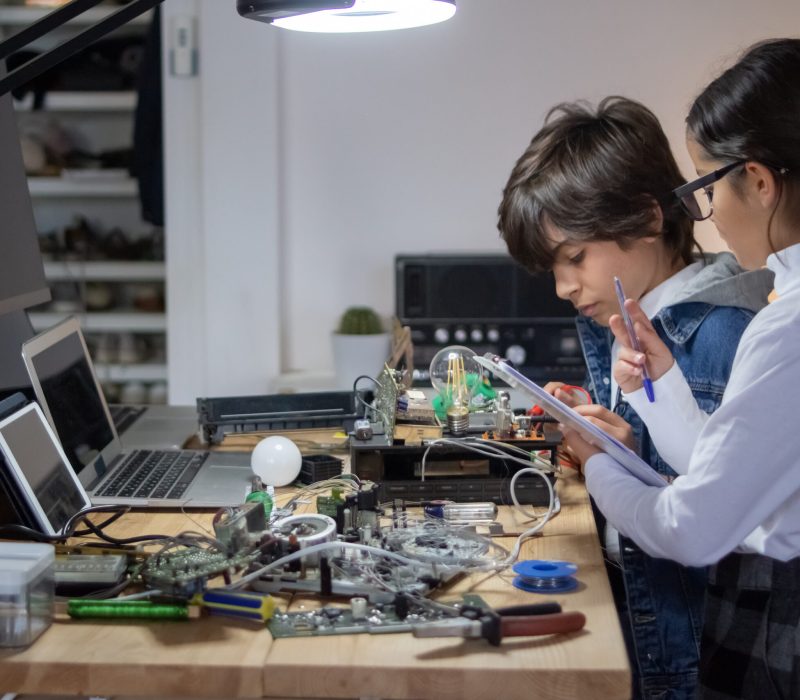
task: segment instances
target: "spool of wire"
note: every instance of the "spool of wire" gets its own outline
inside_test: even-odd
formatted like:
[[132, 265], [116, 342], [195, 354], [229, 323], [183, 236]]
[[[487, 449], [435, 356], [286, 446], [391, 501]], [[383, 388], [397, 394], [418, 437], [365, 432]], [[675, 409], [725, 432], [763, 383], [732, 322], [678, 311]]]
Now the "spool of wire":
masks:
[[513, 565], [513, 570], [517, 575], [512, 582], [514, 586], [524, 591], [547, 594], [568, 592], [578, 587], [578, 581], [572, 576], [577, 572], [578, 566], [572, 563], [564, 561], [526, 560]]

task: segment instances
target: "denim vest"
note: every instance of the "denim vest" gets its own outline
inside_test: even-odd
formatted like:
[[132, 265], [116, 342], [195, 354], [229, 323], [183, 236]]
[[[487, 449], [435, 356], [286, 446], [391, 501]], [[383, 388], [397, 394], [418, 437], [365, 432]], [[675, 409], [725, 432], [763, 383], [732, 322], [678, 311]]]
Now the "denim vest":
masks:
[[[641, 551], [631, 540], [620, 535], [620, 549], [630, 630], [626, 635], [634, 680], [634, 698], [653, 700], [689, 700], [695, 696], [701, 634], [703, 622], [703, 600], [706, 582], [706, 569], [684, 567], [670, 560], [654, 558]], [[663, 308], [653, 320], [657, 332], [670, 349], [686, 379], [700, 408], [710, 414], [720, 405], [740, 337], [755, 313], [738, 307], [718, 306], [709, 303], [687, 302]], [[609, 330], [582, 316], [576, 322], [587, 367], [587, 387], [595, 402], [609, 408], [611, 404], [611, 343], [613, 338]], [[642, 421], [620, 394], [614, 411], [632, 425], [640, 456], [662, 474], [674, 476], [675, 472], [658, 454]], [[595, 507], [600, 532], [604, 532], [605, 520]]]

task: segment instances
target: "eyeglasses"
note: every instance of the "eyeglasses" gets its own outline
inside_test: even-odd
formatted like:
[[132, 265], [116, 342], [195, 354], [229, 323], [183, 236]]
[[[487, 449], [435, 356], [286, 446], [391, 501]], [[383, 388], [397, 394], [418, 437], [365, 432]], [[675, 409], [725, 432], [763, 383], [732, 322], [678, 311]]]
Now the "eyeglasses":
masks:
[[713, 191], [707, 187], [719, 180], [737, 167], [747, 162], [741, 160], [731, 163], [673, 190], [673, 194], [677, 197], [686, 213], [695, 221], [702, 221], [707, 219], [713, 214]]

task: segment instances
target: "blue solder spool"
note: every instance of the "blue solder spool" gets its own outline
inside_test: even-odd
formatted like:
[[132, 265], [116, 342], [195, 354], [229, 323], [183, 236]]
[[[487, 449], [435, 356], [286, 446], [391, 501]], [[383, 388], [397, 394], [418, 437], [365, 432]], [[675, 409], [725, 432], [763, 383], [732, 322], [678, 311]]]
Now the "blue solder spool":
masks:
[[547, 594], [568, 592], [578, 587], [578, 581], [573, 577], [578, 568], [574, 563], [563, 561], [528, 560], [516, 563], [512, 568], [517, 575], [512, 582], [515, 587], [530, 592]]

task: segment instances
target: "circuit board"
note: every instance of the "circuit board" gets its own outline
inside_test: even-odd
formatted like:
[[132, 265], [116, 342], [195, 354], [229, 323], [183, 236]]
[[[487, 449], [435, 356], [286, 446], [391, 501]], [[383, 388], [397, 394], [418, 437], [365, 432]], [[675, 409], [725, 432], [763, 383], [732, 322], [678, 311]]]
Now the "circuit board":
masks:
[[376, 410], [384, 424], [384, 430], [387, 435], [391, 435], [394, 429], [396, 416], [397, 398], [400, 391], [395, 376], [395, 371], [385, 367], [378, 376], [374, 402]]
[[[355, 618], [351, 608], [328, 606], [310, 611], [283, 613], [276, 612], [266, 625], [274, 639], [283, 638], [368, 633], [373, 634], [385, 634], [411, 631], [412, 626], [452, 617], [436, 606], [426, 609], [413, 607], [402, 620], [398, 615], [393, 604], [367, 604], [364, 617]], [[488, 607], [483, 599], [476, 595], [466, 595], [460, 600], [447, 603], [449, 605]]]

